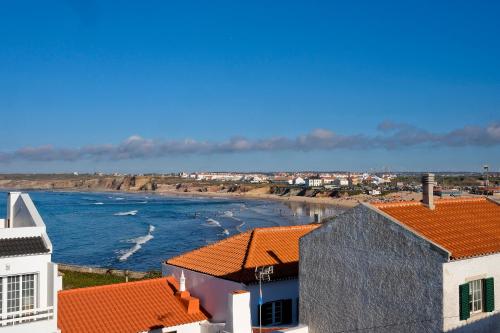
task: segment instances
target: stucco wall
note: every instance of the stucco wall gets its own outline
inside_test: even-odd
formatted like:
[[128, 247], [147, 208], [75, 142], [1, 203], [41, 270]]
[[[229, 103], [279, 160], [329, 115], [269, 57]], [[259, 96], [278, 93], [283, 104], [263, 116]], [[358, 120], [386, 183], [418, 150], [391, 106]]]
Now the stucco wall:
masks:
[[[272, 281], [262, 285], [263, 293], [263, 303], [284, 299], [292, 299], [292, 317], [293, 321], [292, 324], [297, 323], [297, 300], [299, 296], [299, 290], [298, 279], [292, 279], [288, 280]], [[258, 284], [252, 284], [247, 287], [247, 289], [251, 294], [251, 299], [250, 303], [252, 320], [252, 325], [258, 325], [258, 312], [259, 292], [259, 288]]]
[[[54, 266], [50, 263], [51, 257], [50, 253], [42, 255], [25, 256], [15, 257], [5, 257], [0, 259], [0, 276], [6, 276], [32, 273], [37, 274], [37, 293], [36, 295], [38, 308], [45, 308], [51, 306], [57, 305], [57, 300], [54, 300], [55, 288], [59, 287], [54, 285], [61, 280], [56, 276], [55, 280], [53, 274]], [[56, 325], [57, 315], [55, 314], [53, 320], [48, 320], [12, 326], [7, 330], [10, 332], [39, 332], [44, 333], [56, 331]]]
[[[251, 312], [252, 324], [258, 325], [258, 314], [257, 314], [259, 295], [259, 289], [257, 284], [247, 285], [222, 279], [201, 273], [184, 269], [187, 290], [195, 297], [200, 298], [200, 304], [212, 315], [211, 322], [226, 322], [227, 312], [227, 295], [236, 290], [248, 290], [251, 294], [250, 308]], [[265, 302], [283, 299], [293, 299], [292, 312], [292, 318], [296, 323], [297, 313], [298, 283], [297, 279], [268, 282], [263, 284], [263, 301]], [[162, 272], [163, 276], [172, 275], [179, 279], [182, 269], [178, 267], [163, 263], [162, 266]]]
[[300, 242], [300, 322], [309, 325], [309, 333], [350, 332], [403, 332], [407, 333], [440, 332], [442, 327], [442, 265], [447, 259], [446, 252], [410, 232], [390, 219], [363, 205], [359, 205], [320, 228], [303, 237]]
[[[496, 332], [500, 332], [500, 254], [496, 254], [487, 256], [463, 260], [453, 261], [443, 265], [443, 279], [444, 293], [443, 306], [444, 330], [448, 331], [456, 329], [460, 327], [460, 332], [483, 333]], [[459, 316], [459, 285], [475, 280], [494, 277], [495, 303], [495, 312], [474, 314], [467, 321], [460, 321]]]
[[[245, 285], [238, 283], [214, 277], [210, 275], [184, 269], [184, 272], [186, 280], [186, 289], [195, 297], [200, 298], [200, 303], [212, 316], [211, 321], [216, 322], [226, 322], [227, 302], [227, 294], [236, 290], [246, 290]], [[179, 279], [181, 274], [182, 269], [178, 267], [163, 263], [162, 266], [162, 272], [163, 276], [174, 275], [175, 279]]]

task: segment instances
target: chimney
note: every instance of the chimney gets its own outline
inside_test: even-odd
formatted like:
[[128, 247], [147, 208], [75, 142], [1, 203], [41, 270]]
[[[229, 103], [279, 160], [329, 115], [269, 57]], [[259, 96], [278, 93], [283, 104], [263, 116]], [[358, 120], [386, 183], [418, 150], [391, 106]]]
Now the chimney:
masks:
[[181, 274], [179, 281], [180, 287], [179, 286], [179, 291], [182, 292], [186, 291], [186, 284], [185, 286], [186, 280], [184, 275], [184, 271], [182, 269]]
[[200, 312], [200, 303], [199, 299], [191, 296], [188, 290], [181, 290], [181, 286], [173, 276], [169, 276], [166, 280], [168, 285], [173, 291], [175, 295], [181, 302], [186, 309], [188, 314], [195, 314]]
[[434, 187], [435, 183], [434, 178], [434, 174], [430, 173], [429, 173], [422, 175], [422, 181], [423, 197], [422, 201], [424, 205], [426, 205], [429, 209], [434, 210], [435, 208], [433, 194]]
[[251, 321], [250, 302], [250, 292], [242, 290], [232, 291], [228, 296], [227, 322], [223, 331], [225, 333], [251, 333], [252, 331]]

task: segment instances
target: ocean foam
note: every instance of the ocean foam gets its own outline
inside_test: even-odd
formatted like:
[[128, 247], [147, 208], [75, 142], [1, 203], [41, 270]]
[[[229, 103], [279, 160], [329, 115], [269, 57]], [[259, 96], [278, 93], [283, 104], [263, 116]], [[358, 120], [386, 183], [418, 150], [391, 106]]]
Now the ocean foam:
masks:
[[236, 230], [241, 233], [242, 232], [243, 232], [241, 228], [242, 227], [245, 225], [245, 222], [242, 222], [242, 223], [237, 226], [236, 225]]
[[113, 214], [116, 216], [133, 216], [137, 214], [138, 212], [138, 210], [133, 210], [131, 211], [124, 212], [120, 212]]
[[96, 202], [92, 204], [96, 205], [102, 205], [105, 203], [101, 202]]
[[119, 261], [125, 261], [131, 256], [142, 248], [142, 246], [155, 237], [151, 234], [155, 231], [155, 226], [151, 225], [149, 225], [148, 231], [147, 235], [142, 236], [128, 240], [127, 242], [132, 243], [134, 243], [134, 246], [127, 250], [121, 252], [120, 254], [121, 254], [118, 258]]
[[209, 218], [205, 221], [207, 222], [206, 224], [207, 226], [216, 227], [221, 227], [221, 223], [216, 220]]

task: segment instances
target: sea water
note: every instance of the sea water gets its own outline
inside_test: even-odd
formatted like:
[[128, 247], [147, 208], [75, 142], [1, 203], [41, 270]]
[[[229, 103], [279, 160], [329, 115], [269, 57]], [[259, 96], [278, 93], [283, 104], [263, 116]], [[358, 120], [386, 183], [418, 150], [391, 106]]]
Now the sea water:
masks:
[[[315, 215], [332, 216], [344, 211], [339, 208], [280, 202], [245, 199], [198, 197], [170, 197], [150, 194], [63, 192], [29, 191], [30, 195], [46, 224], [48, 233], [53, 245], [53, 261], [60, 263], [127, 269], [141, 271], [161, 269], [161, 262], [171, 257], [206, 245], [256, 227], [260, 227], [303, 224], [313, 222]], [[6, 192], [0, 192], [0, 218], [6, 215]]]

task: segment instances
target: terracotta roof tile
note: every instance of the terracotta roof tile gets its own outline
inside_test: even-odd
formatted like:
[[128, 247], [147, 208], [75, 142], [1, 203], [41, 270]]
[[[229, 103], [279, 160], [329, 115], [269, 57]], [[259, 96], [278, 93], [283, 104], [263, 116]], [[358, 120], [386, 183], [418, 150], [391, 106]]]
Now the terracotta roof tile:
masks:
[[274, 265], [275, 269], [272, 279], [297, 276], [299, 252], [299, 238], [318, 227], [318, 224], [309, 224], [307, 225], [259, 228], [236, 235], [215, 243], [169, 259], [166, 263], [172, 265], [207, 274], [239, 282], [251, 282], [255, 280], [254, 271], [256, 267]]
[[89, 333], [98, 332], [121, 333], [146, 331], [153, 327], [168, 327], [206, 320], [207, 316], [201, 311], [189, 314], [186, 305], [174, 294], [176, 290], [171, 281], [167, 284], [167, 278], [155, 279], [95, 287], [76, 289], [58, 292], [58, 326], [62, 333]]
[[500, 205], [485, 198], [464, 198], [458, 199], [435, 200], [435, 209], [431, 210], [419, 202], [380, 203], [372, 205], [384, 212], [430, 240], [446, 249], [451, 253], [451, 259], [457, 259], [490, 254], [500, 252]]

